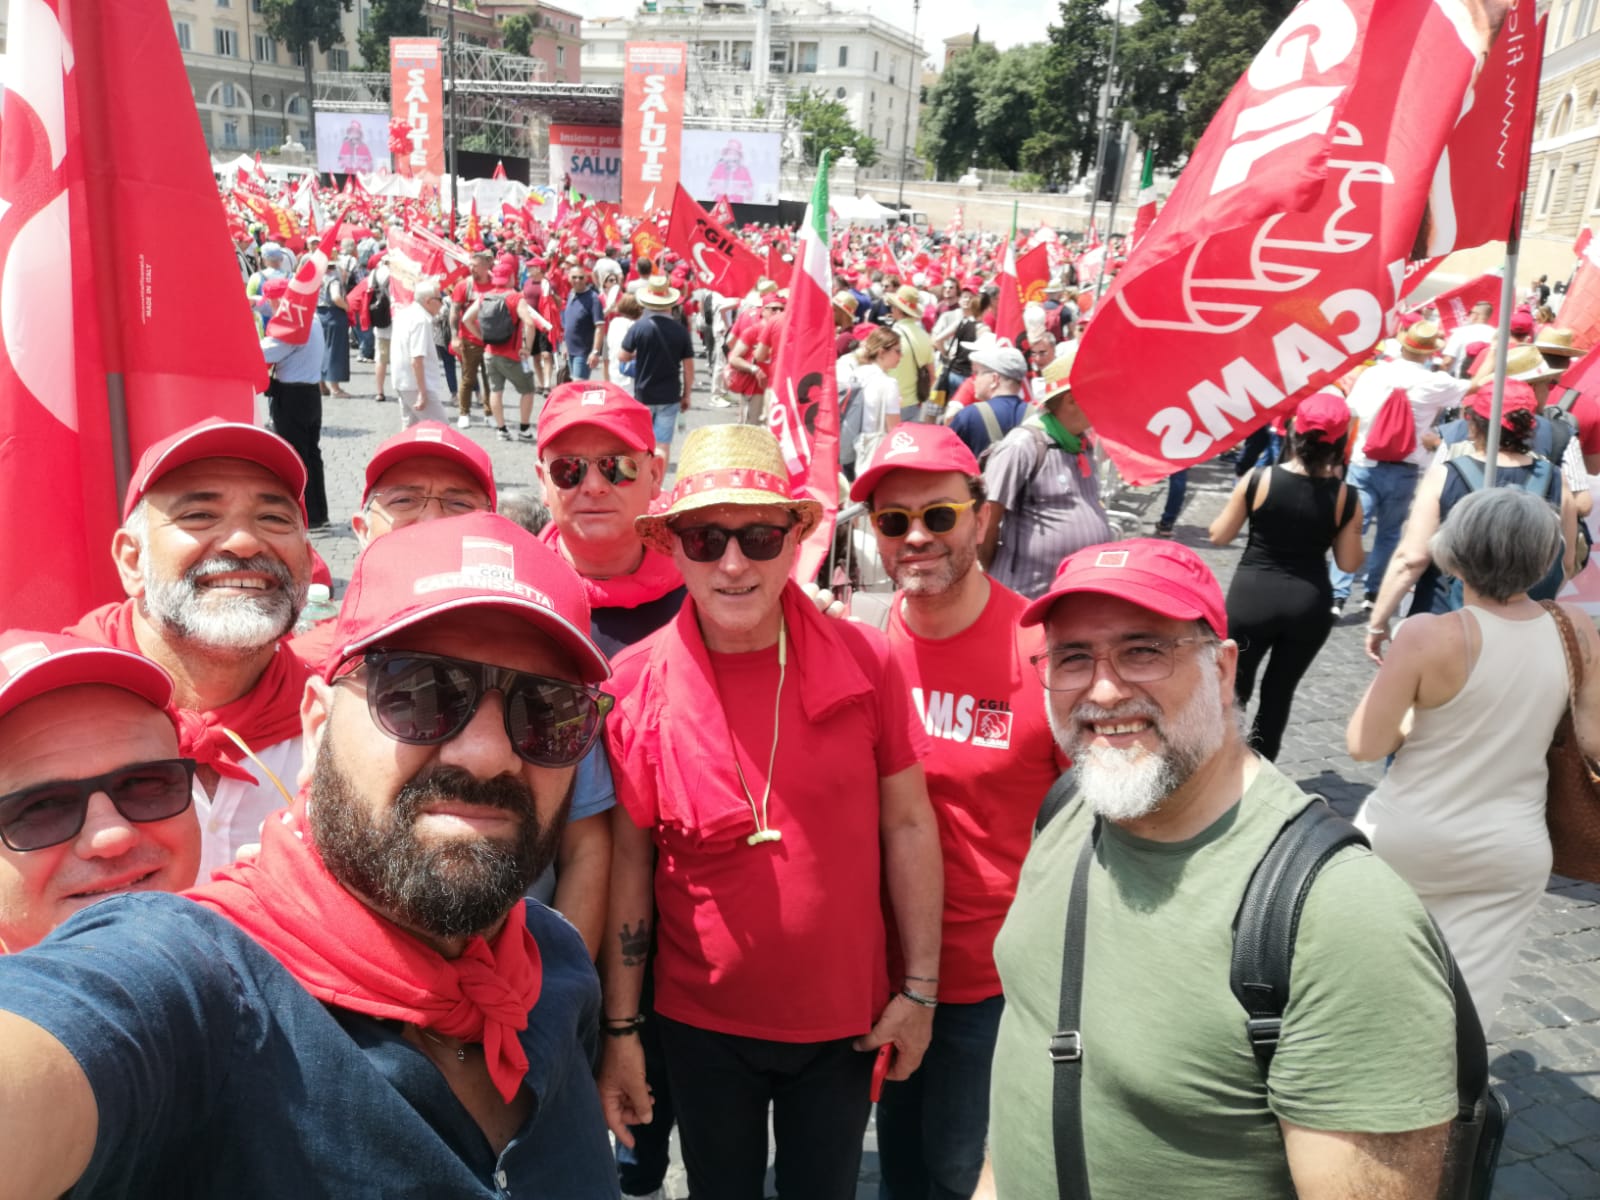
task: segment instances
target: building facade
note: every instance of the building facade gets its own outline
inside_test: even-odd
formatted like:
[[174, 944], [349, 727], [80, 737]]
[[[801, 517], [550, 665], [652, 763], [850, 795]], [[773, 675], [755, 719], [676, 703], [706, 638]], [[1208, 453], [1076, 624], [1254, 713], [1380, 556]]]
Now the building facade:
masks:
[[491, 19], [498, 29], [513, 14], [526, 15], [532, 23], [533, 33], [528, 52], [529, 56], [546, 64], [544, 78], [553, 82], [578, 83], [581, 77], [582, 16], [576, 13], [539, 0], [482, 0], [477, 6], [479, 12]]
[[1550, 7], [1524, 217], [1526, 237], [1562, 243], [1570, 247], [1580, 230], [1600, 218], [1600, 171], [1595, 170], [1600, 154], [1600, 19], [1600, 0], [1557, 0]]

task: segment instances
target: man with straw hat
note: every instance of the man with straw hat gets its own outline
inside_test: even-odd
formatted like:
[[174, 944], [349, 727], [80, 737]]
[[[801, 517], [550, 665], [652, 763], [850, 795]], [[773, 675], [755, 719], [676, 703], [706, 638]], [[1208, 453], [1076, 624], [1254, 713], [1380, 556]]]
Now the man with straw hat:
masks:
[[635, 397], [651, 410], [655, 440], [663, 455], [670, 446], [679, 412], [689, 410], [694, 374], [694, 348], [685, 325], [672, 315], [672, 309], [681, 301], [681, 294], [665, 276], [655, 276], [646, 281], [635, 294], [646, 313], [630, 327], [616, 356], [621, 363], [635, 362]]
[[[674, 557], [690, 595], [674, 622], [615, 659], [618, 705], [608, 737], [618, 788], [610, 924], [603, 957], [605, 1046], [599, 1085], [608, 1123], [625, 1144], [628, 1124], [649, 1119], [637, 1007], [654, 898], [658, 916], [655, 1006], [691, 1189], [698, 1200], [743, 1200], [763, 1194], [769, 1104], [776, 1107], [778, 1189], [805, 1200], [849, 1200], [855, 1193], [876, 1050], [887, 1045], [887, 1077], [902, 1080], [915, 1071], [929, 1042], [938, 993], [942, 871], [939, 837], [919, 762], [928, 748], [905, 681], [877, 630], [823, 616], [790, 577], [797, 549], [822, 514], [815, 500], [794, 498], [778, 443], [764, 428], [722, 424], [694, 430], [683, 445], [679, 477], [665, 507], [636, 521], [644, 542]], [[904, 974], [889, 976], [881, 896], [888, 896]]]

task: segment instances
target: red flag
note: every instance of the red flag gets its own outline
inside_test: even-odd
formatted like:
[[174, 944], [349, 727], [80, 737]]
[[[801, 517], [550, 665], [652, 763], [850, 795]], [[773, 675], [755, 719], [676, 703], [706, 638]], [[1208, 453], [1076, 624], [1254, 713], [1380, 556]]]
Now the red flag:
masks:
[[319, 241], [318, 247], [303, 257], [287, 289], [275, 308], [266, 329], [267, 335], [292, 344], [303, 345], [309, 337], [311, 323], [317, 320], [316, 309], [328, 262], [326, 247], [338, 247], [343, 218], [336, 218], [325, 237]]
[[[1574, 345], [1588, 351], [1600, 343], [1600, 244], [1590, 239], [1585, 245], [1582, 256], [1562, 303], [1559, 318], [1561, 325], [1574, 331]], [[1591, 354], [1587, 357], [1600, 361], [1600, 355]]]
[[668, 247], [653, 222], [640, 222], [632, 235], [631, 244], [635, 259], [644, 258], [654, 262], [659, 260], [662, 251]]
[[876, 267], [886, 275], [892, 275], [899, 279], [903, 274], [901, 266], [889, 248], [886, 244], [879, 244], [879, 260]]
[[232, 197], [256, 220], [265, 225], [268, 239], [281, 242], [299, 234], [298, 220], [292, 212], [282, 206], [250, 193], [235, 189]]
[[389, 290], [393, 304], [397, 306], [412, 303], [415, 284], [423, 277], [439, 277], [442, 287], [447, 289], [470, 269], [470, 255], [460, 247], [419, 224], [410, 230], [389, 229], [387, 239], [390, 274]]
[[[1046, 242], [1040, 242], [1015, 260], [1016, 282], [1022, 306], [1034, 302], [1042, 303], [1044, 299], [1044, 290], [1049, 281], [1050, 267], [1050, 252], [1054, 240]], [[1021, 321], [1019, 308], [1018, 323], [1020, 329]]]
[[998, 337], [1014, 344], [1023, 331], [1022, 308], [1018, 283], [1018, 265], [1015, 250], [1015, 238], [1006, 240], [1003, 265], [995, 281], [999, 291], [996, 303], [994, 328]]
[[9, 301], [0, 310], [0, 496], [10, 519], [0, 549], [0, 627], [61, 628], [92, 606], [121, 596], [108, 548], [121, 515], [109, 414], [113, 404], [126, 413], [129, 463], [155, 441], [209, 414], [250, 422], [254, 387], [266, 374], [179, 49], [168, 9], [156, 0], [39, 0], [11, 7], [0, 144], [0, 268]]
[[761, 260], [740, 241], [715, 222], [711, 216], [682, 186], [677, 185], [666, 240], [666, 246], [690, 264], [696, 286], [703, 287], [725, 296], [742, 296], [756, 285], [763, 274]]
[[495, 180], [506, 180], [508, 177], [502, 160], [498, 160], [493, 172], [491, 178]]
[[477, 251], [485, 248], [481, 235], [475, 195], [471, 202], [466, 228], [463, 237], [464, 243], [469, 250]]
[[1432, 272], [1443, 260], [1442, 258], [1430, 258], [1424, 260], [1407, 262], [1404, 276], [1399, 293], [1402, 298], [1411, 294]]
[[1477, 303], [1486, 302], [1498, 309], [1503, 283], [1502, 275], [1495, 273], [1487, 273], [1471, 281], [1439, 294], [1432, 302], [1436, 309], [1442, 332], [1448, 334], [1458, 327], [1467, 323], [1472, 309]]
[[[1090, 322], [1073, 370], [1074, 390], [1126, 480], [1145, 483], [1224, 451], [1309, 392], [1339, 378], [1383, 336], [1408, 255], [1425, 220], [1434, 165], [1452, 132], [1467, 86], [1509, 4], [1488, 2], [1491, 30], [1453, 21], [1435, 0], [1333, 0], [1299, 5], [1268, 40], [1196, 146], [1157, 224], [1135, 250]], [[1145, 385], [1131, 393], [1126, 384], [1127, 363], [1140, 361]], [[1156, 343], [1159, 356], [1141, 352]]]
[[726, 229], [731, 229], [735, 223], [735, 217], [730, 203], [727, 197], [723, 196], [718, 197], [711, 212], [711, 218]]
[[263, 166], [261, 153], [258, 149], [255, 156], [255, 162], [254, 167], [255, 175], [263, 182], [268, 182], [268, 177]]
[[793, 261], [785, 262], [785, 247], [774, 244], [768, 248], [767, 260], [765, 270], [766, 277], [775, 281], [781, 281], [787, 277], [793, 268]]

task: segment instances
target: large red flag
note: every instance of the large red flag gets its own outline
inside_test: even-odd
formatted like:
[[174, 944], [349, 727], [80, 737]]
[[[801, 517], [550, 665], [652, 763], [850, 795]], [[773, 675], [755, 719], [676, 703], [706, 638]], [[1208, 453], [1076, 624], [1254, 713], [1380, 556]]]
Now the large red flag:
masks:
[[293, 212], [281, 205], [249, 192], [235, 189], [233, 193], [233, 199], [266, 227], [266, 233], [269, 240], [283, 242], [299, 234], [298, 222]]
[[667, 246], [690, 264], [696, 285], [726, 296], [742, 296], [755, 286], [763, 274], [763, 266], [759, 257], [720, 225], [682, 186], [677, 185], [666, 240]]
[[1035, 302], [1042, 303], [1044, 299], [1044, 290], [1049, 281], [1050, 269], [1050, 250], [1055, 242], [1051, 241], [1041, 241], [1015, 260], [1016, 283], [1022, 305]]
[[[121, 512], [116, 467], [124, 471], [154, 441], [209, 414], [250, 422], [254, 387], [266, 374], [169, 11], [159, 0], [33, 0], [11, 6], [0, 138], [0, 506], [10, 517], [0, 548], [0, 627], [60, 628], [90, 607], [121, 595], [108, 549]], [[125, 413], [125, 445], [112, 432]]]
[[824, 150], [796, 250], [787, 315], [773, 361], [767, 398], [767, 422], [782, 448], [789, 471], [791, 493], [820, 501], [824, 516], [800, 548], [792, 575], [800, 583], [814, 579], [830, 552], [839, 498], [839, 417], [836, 373], [833, 368], [835, 329], [832, 310], [828, 223], [828, 161]]
[[996, 302], [995, 331], [998, 337], [1014, 343], [1023, 331], [1022, 307], [1018, 279], [1018, 267], [1014, 236], [1006, 240], [1003, 265], [996, 281], [999, 292]]
[[341, 233], [342, 218], [337, 218], [325, 238], [321, 239], [317, 248], [304, 256], [283, 296], [276, 306], [266, 330], [267, 335], [292, 344], [303, 345], [309, 339], [311, 323], [317, 320], [316, 308], [327, 267], [326, 247], [338, 247]]
[[[1296, 8], [1269, 39], [1203, 134], [1162, 213], [1097, 307], [1073, 371], [1074, 391], [1126, 479], [1145, 483], [1217, 454], [1264, 424], [1302, 395], [1339, 378], [1382, 337], [1397, 298], [1406, 260], [1426, 219], [1433, 171], [1462, 107], [1466, 90], [1510, 4], [1504, 0], [1483, 2], [1487, 28], [1455, 21], [1436, 0], [1310, 0]], [[1131, 393], [1125, 382], [1128, 362], [1141, 361], [1144, 386]]]
[[1441, 330], [1446, 334], [1467, 323], [1472, 309], [1476, 304], [1485, 302], [1498, 309], [1502, 292], [1503, 278], [1498, 272], [1490, 272], [1437, 295], [1431, 302], [1436, 309]]
[[[1573, 330], [1575, 346], [1588, 351], [1600, 344], [1600, 241], [1591, 239], [1586, 241], [1575, 273], [1562, 302], [1558, 320], [1562, 326]], [[1590, 354], [1589, 358], [1600, 360], [1600, 355]]]

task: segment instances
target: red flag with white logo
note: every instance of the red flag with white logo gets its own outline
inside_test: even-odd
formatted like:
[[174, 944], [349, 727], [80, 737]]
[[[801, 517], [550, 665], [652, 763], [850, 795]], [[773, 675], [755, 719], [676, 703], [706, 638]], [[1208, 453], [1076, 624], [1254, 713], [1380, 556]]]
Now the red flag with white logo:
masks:
[[725, 229], [731, 229], [735, 222], [735, 218], [729, 199], [725, 195], [718, 197], [711, 211], [711, 218], [716, 221]]
[[[1219, 453], [1290, 407], [1299, 397], [1339, 378], [1382, 338], [1393, 312], [1407, 259], [1427, 218], [1434, 166], [1453, 130], [1467, 88], [1510, 6], [1508, 0], [1484, 0], [1484, 23], [1452, 19], [1457, 9], [1429, 0], [1305, 0], [1275, 31], [1212, 120], [1158, 219], [1097, 307], [1073, 369], [1074, 391], [1126, 479], [1147, 483]], [[1141, 363], [1141, 387], [1130, 393], [1125, 376], [1132, 360]]]
[[1487, 273], [1454, 288], [1441, 293], [1431, 301], [1436, 310], [1442, 333], [1449, 334], [1457, 328], [1468, 323], [1473, 307], [1480, 303], [1487, 303], [1498, 309], [1502, 288], [1502, 276], [1496, 272]]
[[121, 596], [108, 548], [121, 513], [111, 412], [127, 414], [125, 469], [149, 444], [206, 415], [251, 421], [254, 387], [266, 374], [169, 11], [159, 0], [30, 0], [10, 5], [7, 61], [0, 113], [0, 507], [10, 516], [0, 551], [0, 627], [61, 628], [95, 605]]
[[696, 286], [709, 289], [723, 296], [742, 296], [756, 285], [763, 274], [763, 264], [758, 256], [717, 222], [682, 186], [677, 185], [665, 245], [689, 264]]
[[276, 305], [265, 332], [269, 336], [290, 344], [303, 345], [309, 338], [311, 323], [317, 320], [316, 309], [328, 262], [326, 247], [338, 247], [341, 235], [342, 217], [335, 220], [326, 237], [320, 240], [316, 249], [304, 255], [287, 289]]

